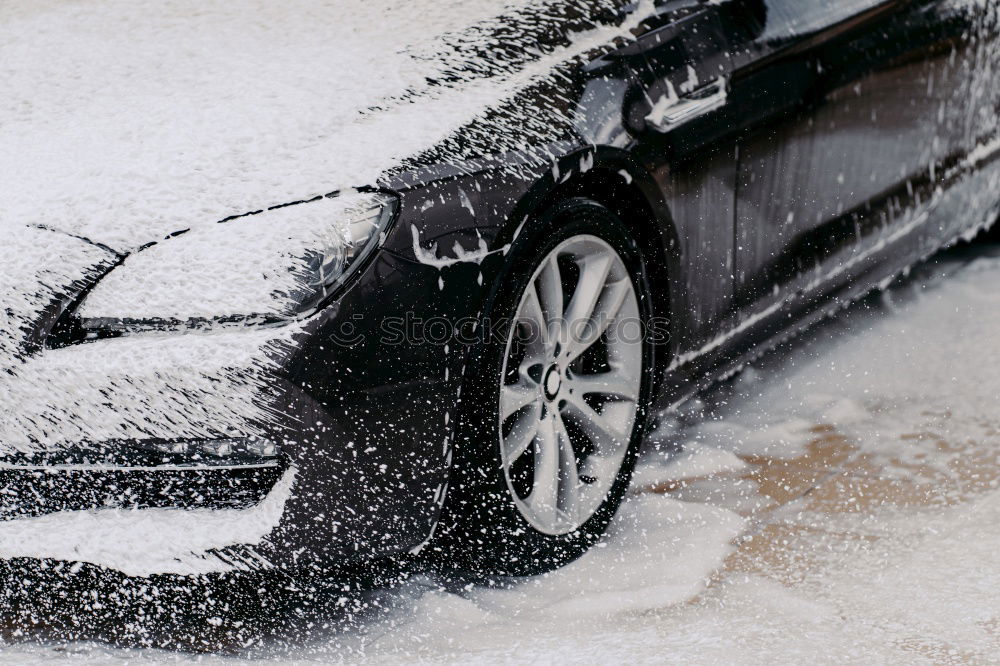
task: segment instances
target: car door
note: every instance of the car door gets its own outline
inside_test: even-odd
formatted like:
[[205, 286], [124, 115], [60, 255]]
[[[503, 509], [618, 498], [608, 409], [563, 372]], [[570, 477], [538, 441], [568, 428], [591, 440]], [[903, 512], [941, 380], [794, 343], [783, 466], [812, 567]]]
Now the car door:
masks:
[[874, 269], [868, 251], [895, 233], [933, 203], [937, 178], [967, 150], [970, 138], [959, 119], [961, 75], [970, 41], [966, 19], [942, 20], [947, 0], [731, 0], [721, 6], [722, 23], [753, 27], [732, 29], [744, 41], [733, 45], [737, 54], [729, 90], [745, 131], [740, 147], [736, 218], [736, 303], [742, 322], [752, 322], [796, 298], [831, 290]]
[[677, 232], [681, 265], [673, 287], [682, 295], [683, 308], [674, 315], [675, 351], [681, 355], [700, 346], [732, 324], [734, 252], [733, 221], [735, 201], [736, 149], [726, 102], [729, 64], [728, 43], [712, 6], [696, 0], [673, 0], [656, 4], [655, 11], [641, 22], [633, 48], [641, 57], [631, 60], [642, 95], [626, 110], [626, 124], [637, 140], [636, 153], [656, 179]]

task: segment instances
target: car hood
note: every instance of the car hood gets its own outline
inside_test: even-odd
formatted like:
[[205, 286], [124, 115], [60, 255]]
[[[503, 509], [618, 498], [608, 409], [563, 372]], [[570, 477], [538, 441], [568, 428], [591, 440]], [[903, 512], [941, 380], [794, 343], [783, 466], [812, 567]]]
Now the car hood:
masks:
[[[126, 252], [181, 229], [270, 206], [308, 198], [346, 187], [372, 184], [407, 157], [429, 148], [511, 91], [500, 79], [514, 71], [546, 71], [545, 56], [559, 56], [555, 49], [527, 50], [517, 39], [535, 42], [557, 30], [586, 30], [571, 2], [468, 0], [290, 0], [278, 4], [265, 0], [180, 0], [139, 4], [128, 0], [84, 0], [76, 2], [14, 0], [0, 4], [0, 183], [0, 229], [39, 224]], [[522, 22], [518, 30], [496, 31], [508, 19]]]
[[430, 13], [435, 20], [419, 22], [448, 32], [497, 11], [490, 0], [471, 2], [362, 2], [185, 0], [161, 3], [95, 2], [12, 2], [0, 8], [0, 62], [5, 70], [0, 115], [0, 214], [3, 223], [40, 223], [124, 250], [194, 224], [331, 191], [344, 185], [372, 182], [381, 171], [414, 147], [414, 135], [444, 128], [411, 128], [399, 120], [362, 113], [418, 85], [434, 66], [409, 54], [436, 35], [414, 27], [419, 14]]
[[[126, 269], [142, 247], [173, 247], [175, 272], [158, 279], [156, 289], [171, 291], [185, 276], [190, 239], [207, 238], [220, 265], [227, 265], [237, 245], [216, 234], [189, 233], [163, 241], [174, 233], [233, 216], [350, 187], [377, 183], [387, 173], [402, 173], [410, 157], [429, 150], [541, 78], [552, 77], [553, 67], [627, 34], [632, 24], [623, 19], [599, 25], [590, 20], [594, 6], [619, 0], [515, 0], [503, 6], [491, 0], [285, 0], [167, 0], [153, 4], [123, 0], [6, 0], [0, 4], [0, 166], [0, 347], [0, 454], [140, 438], [208, 438], [238, 433], [253, 435], [274, 416], [266, 404], [273, 373], [306, 323], [275, 327], [132, 336], [58, 348], [42, 344], [62, 311], [116, 265]], [[269, 234], [271, 228], [234, 221], [225, 226], [235, 234]], [[495, 149], [500, 129], [472, 144]], [[533, 112], [513, 103], [505, 112], [514, 116]], [[646, 0], [630, 17], [652, 9]], [[143, 297], [127, 289], [122, 298]]]

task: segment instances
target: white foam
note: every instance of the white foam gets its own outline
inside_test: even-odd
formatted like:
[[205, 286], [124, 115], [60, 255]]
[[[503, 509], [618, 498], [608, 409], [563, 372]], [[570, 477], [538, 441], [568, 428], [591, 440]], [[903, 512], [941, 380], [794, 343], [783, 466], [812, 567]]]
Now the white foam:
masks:
[[678, 481], [740, 471], [748, 466], [733, 451], [693, 442], [689, 442], [684, 445], [682, 452], [673, 456], [653, 455], [645, 456], [637, 466], [633, 478], [633, 485], [637, 487], [651, 486], [664, 481]]
[[[232, 546], [259, 544], [278, 524], [294, 484], [295, 468], [290, 468], [260, 503], [248, 509], [108, 509], [62, 512], [31, 518], [0, 521], [0, 558], [30, 557], [55, 559], [70, 562], [85, 562], [114, 569], [131, 576], [148, 576], [154, 574], [201, 574], [232, 570], [232, 562], [217, 557], [210, 552]], [[268, 566], [266, 561], [256, 560], [255, 566]]]

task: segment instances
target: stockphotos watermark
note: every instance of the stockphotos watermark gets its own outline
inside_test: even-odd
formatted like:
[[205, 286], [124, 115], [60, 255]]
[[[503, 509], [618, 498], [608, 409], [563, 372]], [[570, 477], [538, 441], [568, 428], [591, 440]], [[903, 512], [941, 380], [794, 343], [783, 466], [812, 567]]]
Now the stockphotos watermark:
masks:
[[443, 316], [424, 317], [408, 312], [400, 316], [385, 316], [374, 320], [366, 315], [357, 313], [339, 323], [328, 339], [339, 346], [354, 347], [374, 342], [385, 346], [460, 345], [472, 346], [490, 342], [506, 343], [512, 326], [516, 324], [518, 340], [525, 345], [558, 343], [562, 345], [585, 343], [591, 344], [603, 338], [610, 344], [646, 342], [655, 345], [666, 344], [670, 339], [669, 319], [656, 317], [644, 320], [629, 317], [578, 319], [571, 321], [560, 318], [541, 323], [530, 320], [505, 318], [494, 319], [469, 317], [454, 319]]

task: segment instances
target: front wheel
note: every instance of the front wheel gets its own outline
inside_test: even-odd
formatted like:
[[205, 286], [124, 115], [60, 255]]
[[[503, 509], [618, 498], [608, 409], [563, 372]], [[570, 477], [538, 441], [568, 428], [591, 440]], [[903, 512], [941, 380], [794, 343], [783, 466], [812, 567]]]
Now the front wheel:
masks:
[[517, 242], [497, 287], [489, 319], [501, 333], [483, 342], [475, 357], [474, 368], [463, 384], [463, 413], [459, 424], [453, 480], [441, 522], [438, 552], [449, 565], [491, 574], [524, 575], [550, 570], [579, 556], [602, 535], [626, 491], [642, 436], [651, 388], [652, 351], [645, 338], [649, 301], [642, 257], [622, 222], [606, 208], [588, 200], [572, 200], [553, 209], [542, 221], [536, 233]]

